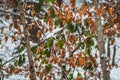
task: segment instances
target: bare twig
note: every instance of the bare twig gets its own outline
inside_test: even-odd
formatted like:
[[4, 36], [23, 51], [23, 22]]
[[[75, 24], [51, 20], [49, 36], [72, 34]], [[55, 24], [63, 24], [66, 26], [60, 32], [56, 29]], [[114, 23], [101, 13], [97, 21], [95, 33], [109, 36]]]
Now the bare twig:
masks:
[[110, 45], [109, 41], [110, 43], [110, 38], [108, 36], [108, 42], [107, 51], [108, 49], [107, 53], [108, 51], [107, 56], [110, 57]]
[[71, 52], [69, 56], [72, 57], [73, 57], [74, 53], [75, 52], [79, 49], [78, 45], [76, 48], [75, 46], [75, 49]]
[[116, 50], [116, 46], [114, 46], [114, 50], [112, 60], [112, 66], [116, 65], [115, 64], [115, 60]]
[[14, 59], [19, 57], [19, 55], [16, 56], [7, 61], [2, 64], [2, 66], [3, 66], [9, 62], [13, 60], [14, 60]]
[[79, 28], [77, 24], [76, 23], [76, 27], [78, 32], [79, 38], [79, 42], [81, 42], [81, 38]]
[[[16, 16], [20, 16], [20, 13], [15, 13], [9, 10], [7, 10], [0, 8], [0, 11], [2, 11], [6, 13], [9, 13]], [[33, 17], [29, 16], [26, 15], [25, 18], [27, 19], [34, 20]], [[43, 18], [38, 18], [41, 19], [45, 19]]]
[[68, 80], [69, 80], [65, 72], [65, 67], [67, 66], [64, 65], [61, 67], [62, 71], [62, 78]]

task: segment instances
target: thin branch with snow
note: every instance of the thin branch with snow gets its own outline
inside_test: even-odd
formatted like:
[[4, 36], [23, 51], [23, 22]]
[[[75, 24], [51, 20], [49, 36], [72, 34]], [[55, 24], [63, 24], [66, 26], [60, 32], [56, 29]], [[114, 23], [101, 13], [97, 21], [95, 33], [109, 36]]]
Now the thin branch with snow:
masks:
[[[20, 13], [15, 13], [9, 10], [7, 10], [0, 8], [0, 11], [7, 13], [9, 13], [16, 16], [20, 16]], [[25, 16], [26, 19], [34, 20], [33, 17], [29, 16]], [[45, 19], [43, 18], [38, 18], [41, 19]]]

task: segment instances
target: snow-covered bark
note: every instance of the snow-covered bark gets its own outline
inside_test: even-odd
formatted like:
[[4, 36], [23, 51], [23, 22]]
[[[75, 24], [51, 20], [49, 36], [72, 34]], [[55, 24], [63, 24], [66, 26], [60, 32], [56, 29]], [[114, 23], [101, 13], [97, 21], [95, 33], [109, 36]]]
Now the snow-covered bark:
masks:
[[[110, 71], [106, 68], [108, 67], [107, 62], [106, 58], [107, 60], [107, 56], [105, 55], [107, 55], [105, 49], [104, 35], [103, 32], [103, 27], [101, 23], [101, 18], [95, 15], [96, 31], [97, 37], [98, 48], [100, 55], [100, 62], [103, 75], [103, 80], [110, 80]], [[100, 0], [95, 0], [94, 3], [94, 4], [96, 7], [97, 9], [99, 1]], [[104, 56], [103, 57], [103, 55], [104, 55]]]
[[24, 13], [24, 9], [22, 3], [22, 2], [23, 1], [19, 0], [19, 5], [18, 5], [20, 12], [20, 17], [23, 28], [23, 30], [25, 38], [25, 43], [27, 51], [29, 64], [30, 78], [30, 80], [36, 80], [36, 76], [34, 67], [33, 58], [31, 51], [31, 48], [29, 40], [28, 31], [26, 22], [25, 18], [26, 20]]
[[105, 48], [104, 40], [103, 29], [102, 27], [100, 18], [96, 18], [95, 20], [96, 22], [97, 32], [96, 30], [97, 34], [97, 39], [98, 47], [100, 55], [100, 59], [101, 67], [103, 75], [103, 79], [105, 80], [109, 80], [110, 78], [110, 71], [106, 68], [108, 67], [107, 62], [106, 58], [107, 60], [107, 56], [102, 56], [105, 55], [106, 55]]

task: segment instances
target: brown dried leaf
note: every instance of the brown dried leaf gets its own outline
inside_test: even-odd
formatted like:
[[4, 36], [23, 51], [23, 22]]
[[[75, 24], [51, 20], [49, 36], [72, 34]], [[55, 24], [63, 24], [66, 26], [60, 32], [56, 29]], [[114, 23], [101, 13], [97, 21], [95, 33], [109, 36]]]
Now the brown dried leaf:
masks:
[[14, 71], [15, 74], [17, 74], [21, 72], [23, 70], [16, 68]]
[[53, 19], [51, 18], [49, 18], [49, 26], [52, 27], [53, 25]]
[[13, 23], [12, 22], [9, 26], [9, 27], [10, 32], [13, 26]]
[[96, 10], [96, 16], [100, 16], [100, 12], [101, 14], [100, 10]]
[[102, 5], [101, 8], [101, 12], [105, 12], [105, 6]]
[[35, 14], [35, 9], [32, 9], [31, 14], [31, 16], [34, 16]]
[[59, 11], [55, 8], [54, 7], [55, 14], [58, 15], [59, 13]]
[[49, 8], [48, 13], [49, 16], [51, 12], [51, 11]]
[[40, 74], [40, 72], [36, 72], [36, 75], [39, 76]]
[[18, 24], [17, 26], [18, 34], [21, 34], [22, 33], [21, 30], [20, 26]]
[[39, 38], [41, 37], [41, 32], [39, 30], [36, 34], [36, 37]]
[[101, 72], [98, 72], [98, 77], [100, 80], [101, 76]]
[[79, 64], [80, 66], [84, 66], [86, 63], [84, 57], [80, 57], [79, 60]]
[[4, 29], [4, 27], [1, 28], [1, 33], [3, 33]]
[[62, 12], [60, 12], [58, 16], [59, 19], [62, 19], [63, 17]]
[[94, 76], [94, 72], [92, 71], [90, 71], [90, 76]]
[[96, 52], [95, 54], [95, 58], [98, 58], [98, 56]]
[[109, 8], [108, 10], [110, 15], [112, 15], [114, 11], [114, 8]]
[[79, 16], [82, 17], [82, 14], [83, 12], [80, 8], [79, 10]]
[[115, 68], [118, 68], [118, 64], [115, 64]]
[[115, 42], [114, 38], [111, 38], [111, 44], [112, 46]]
[[5, 20], [9, 20], [10, 18], [10, 13], [8, 13], [7, 15], [6, 13]]
[[13, 34], [12, 39], [13, 43], [16, 39], [16, 38]]
[[112, 18], [111, 20], [112, 24], [117, 18], [117, 16], [116, 16]]
[[5, 35], [5, 42], [9, 41], [8, 40], [8, 36]]
[[66, 21], [67, 22], [64, 18], [62, 21], [62, 25], [65, 25]]
[[76, 0], [70, 0], [70, 3], [73, 10], [75, 8], [75, 4]]
[[69, 10], [68, 13], [66, 17], [67, 21], [71, 19], [71, 14]]
[[57, 63], [58, 59], [56, 56], [53, 56], [53, 60], [55, 64]]
[[40, 48], [38, 47], [36, 51], [36, 54], [39, 54], [40, 52]]
[[82, 77], [78, 77], [74, 80], [84, 80]]

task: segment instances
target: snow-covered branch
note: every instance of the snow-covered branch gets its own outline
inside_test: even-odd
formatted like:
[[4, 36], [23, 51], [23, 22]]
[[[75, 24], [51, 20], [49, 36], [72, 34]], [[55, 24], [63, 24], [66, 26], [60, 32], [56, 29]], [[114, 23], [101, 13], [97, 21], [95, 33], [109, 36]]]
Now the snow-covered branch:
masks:
[[[7, 13], [9, 13], [16, 16], [20, 16], [20, 13], [15, 13], [10, 10], [7, 10], [0, 8], [0, 11]], [[27, 19], [34, 20], [33, 17], [29, 16], [26, 15], [25, 18]], [[41, 18], [38, 19], [45, 19], [41, 17]]]

